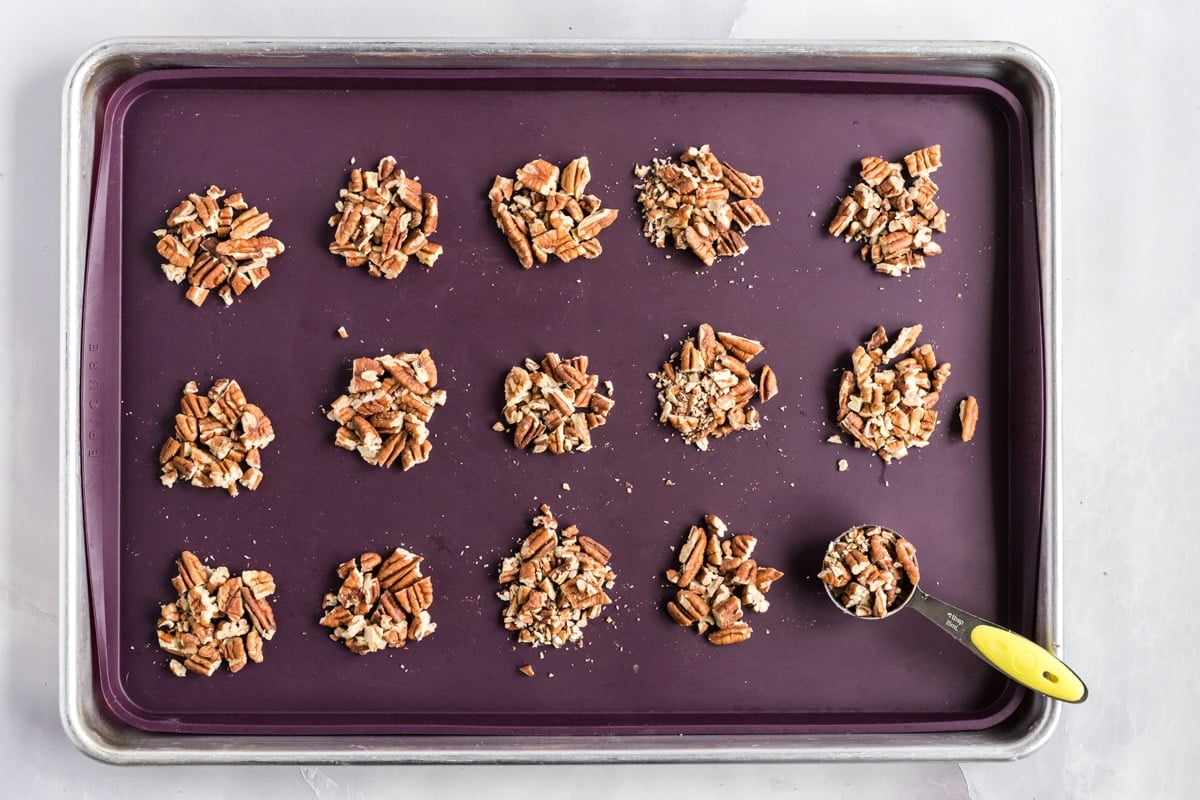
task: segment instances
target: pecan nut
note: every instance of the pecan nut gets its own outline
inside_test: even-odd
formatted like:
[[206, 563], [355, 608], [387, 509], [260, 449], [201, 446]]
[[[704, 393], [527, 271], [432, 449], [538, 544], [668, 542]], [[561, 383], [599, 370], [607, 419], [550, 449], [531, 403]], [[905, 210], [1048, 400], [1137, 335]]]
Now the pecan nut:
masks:
[[276, 588], [273, 576], [268, 572], [260, 570], [246, 570], [242, 572], [241, 579], [242, 584], [247, 587], [255, 599], [262, 599], [273, 594]]
[[971, 441], [974, 436], [979, 417], [979, 412], [978, 401], [974, 396], [968, 395], [959, 403], [959, 417], [962, 441], [967, 442]]
[[388, 591], [400, 589], [407, 585], [410, 581], [410, 577], [420, 576], [419, 566], [423, 558], [402, 548], [397, 548], [387, 558], [382, 560], [376, 574], [381, 586]]
[[209, 572], [196, 555], [190, 551], [184, 550], [177, 562], [178, 575], [184, 586], [188, 589], [205, 584], [209, 577]]
[[245, 612], [254, 628], [264, 640], [269, 640], [274, 637], [276, 630], [276, 623], [273, 610], [266, 599], [256, 597], [248, 586], [243, 586], [241, 591], [243, 604]]
[[692, 526], [687, 539], [680, 550], [678, 558], [681, 567], [676, 583], [680, 586], [685, 587], [691, 584], [696, 578], [705, 562], [705, 554], [707, 543], [707, 537], [704, 529], [699, 526]]
[[582, 197], [591, 178], [590, 166], [587, 156], [581, 156], [569, 162], [562, 170], [560, 176], [560, 185], [564, 193], [577, 200]]
[[740, 643], [749, 639], [752, 633], [751, 625], [738, 621], [727, 627], [714, 629], [708, 632], [707, 637], [708, 641], [715, 645], [728, 645]]

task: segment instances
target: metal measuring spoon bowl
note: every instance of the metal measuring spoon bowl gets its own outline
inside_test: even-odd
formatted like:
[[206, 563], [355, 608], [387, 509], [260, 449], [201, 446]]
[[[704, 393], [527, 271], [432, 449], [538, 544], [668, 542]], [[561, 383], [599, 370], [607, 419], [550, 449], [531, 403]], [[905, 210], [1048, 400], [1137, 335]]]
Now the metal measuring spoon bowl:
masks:
[[862, 525], [849, 529], [832, 541], [828, 546], [821, 571], [818, 575], [831, 599], [847, 614], [866, 619], [881, 619], [905, 606], [911, 598], [913, 589], [920, 580], [915, 548], [892, 530], [879, 526]]
[[931, 596], [919, 588], [920, 576], [915, 547], [896, 532], [882, 526], [863, 525], [848, 529], [829, 543], [819, 577], [829, 598], [842, 612], [860, 619], [882, 619], [906, 608], [914, 609], [999, 671], [1021, 684], [1050, 697], [1078, 704], [1087, 698], [1088, 691], [1082, 680], [1064, 663], [1032, 640]]

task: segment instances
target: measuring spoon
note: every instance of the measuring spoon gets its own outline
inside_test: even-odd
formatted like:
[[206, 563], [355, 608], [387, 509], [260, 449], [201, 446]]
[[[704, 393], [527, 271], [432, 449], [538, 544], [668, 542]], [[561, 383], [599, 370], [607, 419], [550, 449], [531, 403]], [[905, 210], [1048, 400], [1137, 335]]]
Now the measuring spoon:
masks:
[[[1086, 686], [1073, 670], [1043, 647], [1023, 636], [931, 596], [906, 579], [899, 594], [883, 616], [858, 616], [839, 601], [828, 582], [822, 582], [831, 601], [844, 613], [857, 619], [882, 619], [906, 608], [911, 608], [927, 618], [986, 662], [1018, 683], [1050, 697], [1072, 703], [1084, 702], [1088, 694]], [[836, 544], [857, 531], [869, 528], [890, 534], [894, 542], [901, 538], [896, 532], [881, 526], [857, 526], [842, 533], [831, 542], [827, 551], [832, 551]], [[915, 565], [915, 551], [912, 556]]]

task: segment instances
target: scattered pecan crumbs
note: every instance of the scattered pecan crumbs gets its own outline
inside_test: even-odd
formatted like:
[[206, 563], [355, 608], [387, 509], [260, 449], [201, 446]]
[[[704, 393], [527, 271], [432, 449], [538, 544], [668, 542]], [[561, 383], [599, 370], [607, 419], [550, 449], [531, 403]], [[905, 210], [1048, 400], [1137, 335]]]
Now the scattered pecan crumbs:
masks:
[[709, 437], [719, 438], [740, 430], [756, 430], [761, 426], [758, 409], [748, 405], [755, 399], [764, 402], [778, 394], [777, 378], [772, 368], [764, 364], [756, 378], [749, 369], [748, 363], [765, 348], [760, 342], [727, 332], [715, 332], [709, 323], [699, 325], [694, 337], [685, 340], [681, 349], [673, 353], [660, 372], [649, 374], [659, 390], [660, 422], [669, 424], [679, 432], [685, 441], [706, 452]]
[[335, 446], [357, 452], [368, 464], [390, 468], [398, 459], [404, 471], [428, 460], [432, 447], [427, 426], [436, 408], [445, 404], [446, 390], [437, 389], [437, 367], [427, 349], [420, 352], [357, 358], [352, 362], [352, 373], [347, 392], [334, 400], [326, 417], [339, 425], [334, 437]]
[[666, 248], [668, 241], [678, 250], [689, 250], [708, 267], [719, 257], [741, 255], [749, 249], [742, 235], [752, 227], [770, 225], [769, 216], [755, 201], [763, 192], [763, 178], [743, 173], [717, 158], [705, 144], [699, 148], [690, 147], [682, 153], [678, 162], [671, 159], [654, 159], [650, 166], [636, 165], [633, 173], [640, 179], [638, 201], [642, 209], [644, 234], [658, 249]]
[[760, 566], [752, 556], [758, 540], [749, 534], [735, 534], [726, 540], [727, 526], [719, 516], [709, 514], [704, 516], [702, 525], [693, 525], [678, 552], [679, 567], [667, 570], [666, 578], [679, 589], [666, 606], [668, 614], [681, 626], [695, 625], [699, 633], [716, 645], [736, 644], [750, 638], [753, 628], [743, 620], [745, 608], [757, 613], [768, 611], [769, 604], [765, 596], [773, 582], [782, 577], [783, 573], [772, 567]]
[[334, 239], [329, 245], [330, 252], [343, 258], [347, 267], [366, 266], [370, 276], [393, 279], [402, 273], [411, 257], [431, 268], [443, 252], [443, 247], [430, 241], [438, 226], [438, 197], [423, 190], [421, 183], [397, 168], [394, 156], [384, 156], [375, 170], [352, 169], [346, 186], [339, 191], [339, 199], [335, 204], [336, 213], [329, 218], [329, 225], [335, 228]]
[[974, 436], [979, 416], [978, 400], [973, 396], [969, 395], [960, 402], [958, 410], [962, 442], [970, 442]]
[[422, 557], [398, 547], [386, 559], [374, 552], [366, 552], [337, 566], [337, 577], [343, 581], [338, 589], [325, 595], [322, 605], [324, 615], [319, 621], [322, 626], [332, 629], [329, 639], [341, 642], [352, 652], [358, 655], [380, 651], [389, 647], [402, 648], [409, 641], [419, 641], [435, 632], [437, 626], [430, 618], [429, 609], [434, 598], [431, 577], [421, 575], [420, 565]]
[[160, 449], [158, 458], [163, 486], [171, 487], [181, 480], [202, 488], [222, 488], [237, 497], [239, 485], [252, 491], [258, 489], [263, 477], [260, 452], [275, 439], [272, 423], [260, 407], [249, 402], [236, 380], [223, 378], [215, 381], [206, 394], [200, 394], [195, 380], [185, 384], [173, 430]]
[[[887, 463], [908, 455], [909, 449], [927, 446], [939, 416], [935, 407], [951, 369], [949, 361], [938, 364], [931, 344], [916, 345], [923, 326], [919, 324], [901, 329], [895, 342], [886, 348], [888, 337], [883, 327], [877, 327], [868, 341], [854, 350], [851, 357], [852, 369], [842, 372], [837, 399], [837, 421], [841, 429], [853, 437], [856, 446], [863, 446], [875, 452]], [[905, 356], [892, 364], [898, 356]]]
[[263, 641], [272, 639], [277, 629], [274, 614], [267, 598], [275, 592], [275, 583], [271, 574], [261, 570], [244, 570], [240, 577], [232, 576], [227, 567], [208, 568], [193, 552], [185, 550], [176, 561], [177, 575], [170, 581], [179, 599], [161, 606], [157, 627], [158, 646], [174, 657], [169, 663], [170, 671], [180, 678], [191, 672], [211, 677], [224, 662], [232, 674], [240, 671], [248, 661], [263, 663]]
[[167, 278], [176, 283], [187, 282], [186, 298], [200, 307], [214, 289], [225, 305], [229, 305], [249, 287], [256, 288], [271, 275], [267, 262], [285, 251], [284, 244], [276, 238], [262, 235], [272, 222], [269, 214], [249, 205], [240, 193], [229, 194], [213, 184], [204, 195], [190, 194], [167, 215], [165, 228], [155, 230], [157, 252], [165, 259], [162, 268]]
[[336, 331], [339, 338], [344, 339], [348, 338], [348, 333], [347, 329], [343, 326], [339, 326]]
[[529, 664], [524, 664], [518, 667], [518, 671], [524, 675], [528, 677], [533, 677], [535, 674], [533, 667]]
[[859, 253], [862, 260], [871, 262], [877, 271], [896, 277], [925, 267], [925, 257], [939, 255], [943, 250], [933, 239], [933, 232], [945, 233], [947, 213], [934, 202], [939, 187], [928, 176], [941, 166], [941, 145], [933, 145], [906, 155], [904, 161], [913, 183], [906, 185], [901, 173], [902, 166], [875, 155], [861, 159], [860, 182], [843, 198], [828, 229], [830, 234], [863, 243]]
[[586, 452], [592, 448], [591, 430], [604, 424], [615, 402], [611, 396], [611, 383], [605, 382], [607, 393], [600, 393], [600, 376], [588, 373], [589, 360], [586, 354], [563, 360], [557, 353], [547, 353], [541, 362], [528, 359], [521, 365], [512, 367], [505, 378], [503, 418], [512, 429], [514, 445], [520, 449], [530, 448], [535, 453], [548, 451], [557, 455], [573, 451]]
[[832, 596], [848, 610], [860, 617], [884, 617], [899, 603], [903, 602], [921, 579], [913, 545], [891, 530], [877, 526], [859, 526], [848, 531], [830, 543], [823, 561], [823, 568], [818, 576], [828, 587]]
[[609, 564], [611, 552], [594, 539], [580, 534], [574, 524], [561, 530], [548, 505], [541, 505], [539, 514], [532, 519], [533, 531], [524, 539], [515, 555], [504, 559], [500, 567], [498, 597], [505, 602], [503, 620], [505, 629], [517, 632], [517, 641], [534, 646], [549, 645], [558, 649], [572, 642], [582, 646], [583, 630], [589, 621], [598, 618], [611, 601], [605, 590], [614, 586], [615, 574]]
[[592, 177], [587, 156], [580, 156], [561, 168], [540, 158], [529, 162], [516, 171], [514, 178], [497, 175], [488, 194], [492, 215], [524, 269], [530, 269], [535, 263], [546, 264], [551, 253], [565, 263], [580, 257], [593, 260], [603, 252], [598, 234], [619, 216], [616, 209], [602, 209], [600, 197], [584, 193]]

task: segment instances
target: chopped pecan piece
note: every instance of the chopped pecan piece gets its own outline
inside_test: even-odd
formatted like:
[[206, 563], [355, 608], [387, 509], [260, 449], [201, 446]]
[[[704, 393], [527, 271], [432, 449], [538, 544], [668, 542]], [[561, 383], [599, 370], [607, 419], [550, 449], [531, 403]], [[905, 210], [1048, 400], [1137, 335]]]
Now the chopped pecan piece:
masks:
[[938, 365], [932, 346], [916, 344], [923, 327], [919, 324], [901, 329], [890, 348], [886, 332], [879, 326], [867, 342], [852, 352], [850, 369], [844, 370], [838, 389], [836, 421], [842, 431], [850, 435], [856, 447], [865, 447], [873, 451], [886, 463], [905, 457], [912, 449], [928, 446], [938, 418], [936, 407], [940, 390], [951, 373], [949, 361]]
[[398, 169], [396, 159], [389, 155], [379, 161], [376, 170], [352, 169], [345, 188], [340, 189], [334, 212], [328, 224], [335, 229], [328, 251], [343, 258], [347, 268], [366, 266], [368, 274], [378, 278], [393, 279], [399, 277], [413, 256], [426, 267], [432, 267], [443, 251], [429, 240], [436, 233], [439, 217], [437, 196], [423, 191], [420, 182]]
[[[267, 571], [247, 569], [242, 576], [251, 576], [248, 581], [231, 575], [227, 567], [208, 568], [193, 552], [184, 550], [176, 561], [177, 575], [171, 582], [178, 594], [178, 599], [163, 606], [156, 625], [159, 648], [176, 657], [167, 664], [174, 675], [184, 677], [189, 671], [211, 677], [224, 662], [232, 674], [240, 671], [249, 661], [262, 662], [262, 639], [273, 636], [276, 628], [274, 614], [266, 598], [275, 592], [274, 580]], [[254, 585], [257, 596], [249, 588]]]
[[666, 577], [676, 587], [675, 596], [665, 604], [668, 615], [678, 624], [685, 627], [696, 626], [698, 632], [717, 645], [733, 644], [749, 639], [751, 626], [743, 620], [745, 609], [761, 614], [770, 608], [765, 595], [774, 581], [784, 574], [773, 567], [761, 567], [750, 557], [757, 545], [757, 539], [749, 534], [738, 534], [726, 539], [728, 528], [720, 516], [709, 514], [704, 516], [702, 524], [692, 525], [676, 557], [680, 568], [667, 570]]
[[914, 177], [924, 177], [941, 167], [941, 146], [936, 144], [911, 153], [903, 158], [910, 175]]
[[186, 297], [196, 306], [201, 306], [214, 290], [225, 304], [229, 305], [249, 287], [256, 288], [270, 273], [266, 264], [284, 251], [284, 243], [272, 237], [261, 235], [272, 223], [270, 215], [255, 208], [249, 208], [240, 193], [229, 195], [218, 186], [210, 186], [204, 195], [190, 194], [167, 215], [165, 227], [155, 231], [157, 252], [166, 261], [161, 265], [165, 274], [173, 283], [187, 283]]
[[261, 570], [244, 570], [241, 574], [241, 581], [254, 597], [259, 600], [275, 594], [275, 578], [268, 572]]
[[207, 394], [200, 394], [195, 380], [186, 383], [180, 402], [180, 413], [175, 416], [173, 432], [159, 450], [160, 480], [164, 486], [170, 487], [181, 481], [203, 488], [222, 488], [235, 497], [240, 486], [253, 491], [260, 485], [262, 477], [260, 452], [274, 440], [275, 436], [271, 421], [259, 406], [247, 402], [244, 392], [235, 380], [223, 378], [214, 382]]
[[552, 254], [565, 263], [578, 258], [595, 259], [602, 251], [597, 235], [617, 219], [618, 210], [600, 208], [599, 197], [583, 194], [591, 176], [587, 156], [580, 156], [561, 168], [540, 158], [519, 167], [513, 179], [497, 175], [488, 194], [492, 215], [523, 269], [546, 263]]
[[339, 426], [334, 435], [334, 444], [340, 448], [357, 452], [368, 464], [389, 468], [398, 461], [404, 471], [428, 460], [432, 447], [427, 426], [436, 408], [445, 404], [446, 391], [437, 388], [437, 368], [428, 350], [419, 352], [353, 359], [348, 391], [335, 399], [326, 413], [327, 418]]
[[583, 629], [590, 621], [599, 617], [610, 600], [607, 592], [615, 583], [615, 573], [609, 564], [610, 551], [594, 539], [580, 535], [574, 524], [561, 530], [549, 507], [543, 504], [532, 522], [533, 530], [520, 544], [516, 554], [503, 560], [499, 572], [500, 590], [497, 595], [504, 603], [503, 620], [506, 630], [516, 632], [518, 642], [536, 647], [547, 645], [558, 648], [574, 643], [582, 646]]
[[431, 578], [421, 575], [421, 557], [402, 548], [397, 548], [385, 559], [375, 552], [367, 552], [338, 566], [337, 573], [342, 582], [338, 589], [325, 595], [322, 606], [323, 614], [318, 623], [331, 629], [330, 640], [342, 642], [351, 652], [360, 655], [376, 652], [390, 647], [401, 648], [409, 641], [418, 641], [433, 633], [437, 627], [428, 612], [434, 598]]
[[852, 192], [842, 198], [828, 228], [829, 234], [861, 243], [860, 258], [872, 263], [876, 271], [895, 277], [907, 274], [914, 269], [924, 269], [926, 257], [939, 255], [943, 250], [933, 239], [933, 232], [945, 232], [946, 212], [934, 202], [939, 188], [928, 176], [941, 165], [941, 145], [933, 145], [906, 155], [903, 159], [913, 183], [907, 186], [903, 180], [901, 164], [889, 162], [877, 155], [861, 159], [860, 182], [854, 186]]
[[591, 431], [604, 424], [614, 402], [611, 396], [611, 382], [603, 382], [605, 394], [600, 391], [602, 383], [598, 375], [588, 372], [589, 358], [584, 355], [563, 359], [556, 353], [547, 353], [540, 363], [529, 358], [523, 364], [512, 367], [505, 378], [503, 386], [504, 402], [500, 430], [512, 433], [514, 445], [519, 449], [531, 449], [533, 453], [550, 452], [556, 454], [588, 451], [593, 447]]
[[764, 349], [760, 342], [727, 332], [716, 333], [706, 322], [700, 325], [694, 337], [685, 340], [680, 350], [672, 354], [659, 372], [649, 375], [659, 389], [660, 422], [671, 425], [685, 441], [707, 451], [709, 437], [719, 438], [740, 430], [757, 430], [760, 426], [759, 412], [749, 405], [752, 400], [766, 401], [778, 392], [777, 378], [770, 366], [764, 365], [756, 380], [747, 364]]
[[678, 160], [655, 158], [649, 166], [637, 165], [633, 173], [642, 180], [638, 200], [642, 210], [644, 236], [660, 249], [671, 245], [680, 250], [689, 250], [706, 266], [711, 266], [720, 257], [742, 255], [749, 247], [741, 235], [754, 226], [770, 226], [769, 216], [754, 200], [763, 194], [763, 178], [741, 172], [725, 162], [718, 161], [706, 144], [699, 148], [689, 147]]

